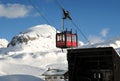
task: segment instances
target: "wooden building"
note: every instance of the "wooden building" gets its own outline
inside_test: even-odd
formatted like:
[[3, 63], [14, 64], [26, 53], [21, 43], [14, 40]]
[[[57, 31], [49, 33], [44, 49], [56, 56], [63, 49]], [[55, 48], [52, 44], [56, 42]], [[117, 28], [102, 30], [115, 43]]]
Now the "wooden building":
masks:
[[111, 47], [102, 47], [100, 48], [90, 48], [74, 49], [68, 49], [67, 57], [68, 61], [68, 66], [69, 72], [68, 70], [69, 77], [69, 81], [120, 81], [120, 58], [119, 53], [117, 53], [115, 49]]

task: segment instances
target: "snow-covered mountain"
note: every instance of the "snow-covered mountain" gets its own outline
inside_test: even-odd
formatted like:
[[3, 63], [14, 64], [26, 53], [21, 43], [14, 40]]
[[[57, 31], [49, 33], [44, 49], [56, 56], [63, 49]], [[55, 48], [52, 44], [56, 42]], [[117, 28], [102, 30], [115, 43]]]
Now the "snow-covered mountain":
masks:
[[81, 45], [80, 48], [86, 48], [99, 47], [112, 47], [116, 49], [120, 48], [120, 37], [115, 37], [117, 38], [113, 38], [109, 40], [103, 41], [98, 43], [92, 44], [86, 44], [85, 46], [85, 43], [82, 47]]
[[8, 44], [8, 41], [5, 39], [0, 39], [0, 48], [6, 48]]
[[[48, 68], [59, 69], [57, 68], [65, 70], [67, 69], [67, 63], [66, 56], [67, 52], [65, 49], [63, 53], [62, 50], [55, 47], [55, 39], [56, 29], [53, 27], [49, 25], [36, 25], [38, 26], [31, 27], [28, 29], [13, 37], [13, 38], [9, 44], [4, 40], [1, 42], [0, 57], [0, 81], [27, 81], [25, 80], [34, 81], [40, 81], [45, 77], [41, 76]], [[111, 46], [118, 50], [119, 52], [120, 44], [120, 38], [117, 38], [110, 40], [99, 43], [93, 44], [92, 45], [88, 44], [84, 44], [83, 42], [79, 42], [79, 48], [83, 48], [98, 47], [106, 47]], [[5, 43], [2, 43], [3, 42]]]
[[44, 51], [52, 49], [53, 49], [57, 48], [55, 46], [55, 35], [56, 31], [55, 28], [52, 27], [48, 25], [38, 25], [34, 27], [32, 27], [30, 28], [23, 32], [22, 32], [18, 35], [13, 37], [12, 41], [8, 44], [8, 47], [15, 46], [17, 48], [21, 49], [25, 50], [23, 49], [27, 50], [25, 49], [27, 48], [31, 49], [27, 51], [35, 51], [33, 52], [38, 51]]
[[55, 41], [55, 36], [56, 32], [55, 28], [48, 25], [36, 25], [38, 26], [31, 27], [25, 31], [22, 32], [18, 35], [14, 36], [10, 43], [8, 44], [6, 48], [2, 48], [0, 51], [0, 74], [1, 76], [10, 75], [28, 75], [37, 77], [42, 78], [41, 74], [48, 68], [56, 68], [67, 69], [66, 51], [62, 52], [61, 49], [56, 48]]

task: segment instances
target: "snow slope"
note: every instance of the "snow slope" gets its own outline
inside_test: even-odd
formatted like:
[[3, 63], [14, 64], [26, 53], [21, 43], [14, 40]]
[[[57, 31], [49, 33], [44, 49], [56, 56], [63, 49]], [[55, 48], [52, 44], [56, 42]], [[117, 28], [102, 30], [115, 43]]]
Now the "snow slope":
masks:
[[6, 75], [4, 76], [0, 76], [0, 81], [43, 81], [43, 80], [37, 77], [29, 75]]
[[[45, 77], [41, 76], [48, 68], [57, 69], [67, 70], [67, 61], [66, 56], [67, 52], [65, 49], [63, 53], [61, 50], [61, 49], [56, 48], [55, 41], [55, 36], [56, 32], [55, 28], [49, 25], [36, 25], [38, 26], [31, 27], [28, 29], [13, 37], [13, 38], [9, 44], [8, 43], [4, 45], [3, 43], [2, 47], [3, 46], [0, 50], [0, 81], [28, 81], [26, 80], [33, 81], [43, 81], [40, 79], [42, 79]], [[111, 40], [110, 40], [99, 43], [94, 44], [90, 45], [89, 44], [85, 45], [81, 42], [79, 48], [83, 48], [98, 47], [106, 47], [111, 46], [115, 48], [119, 53], [120, 47], [120, 38], [116, 38]], [[5, 41], [6, 40], [2, 41], [5, 42]]]

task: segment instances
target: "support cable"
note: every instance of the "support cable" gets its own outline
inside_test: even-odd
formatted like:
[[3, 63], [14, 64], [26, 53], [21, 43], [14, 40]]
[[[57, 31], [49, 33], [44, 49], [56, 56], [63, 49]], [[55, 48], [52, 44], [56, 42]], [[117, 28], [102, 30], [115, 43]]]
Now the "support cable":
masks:
[[[33, 7], [42, 17], [47, 23], [47, 24], [52, 26], [48, 20], [44, 15], [44, 14], [41, 13], [40, 8], [39, 10], [37, 6], [34, 5], [36, 4], [33, 4], [32, 0], [28, 0], [29, 2]], [[56, 32], [57, 32], [57, 27], [56, 30], [52, 29]]]
[[81, 34], [85, 39], [86, 40], [87, 40], [90, 45], [91, 43], [86, 36], [82, 31], [75, 23], [72, 19], [71, 21], [76, 28], [78, 29]]
[[[75, 23], [73, 20], [74, 19], [70, 19], [73, 25], [78, 29], [81, 34], [85, 39], [85, 41], [86, 39], [88, 43], [91, 44], [91, 43], [86, 36], [82, 31]], [[63, 10], [64, 9], [62, 5], [57, 1], [59, 0], [54, 0], [55, 2], [59, 7], [59, 8]]]
[[41, 12], [37, 7], [37, 6], [34, 5], [36, 4], [33, 4], [32, 0], [28, 0], [29, 2], [33, 7], [42, 17], [47, 23], [47, 24], [51, 25], [49, 21], [47, 19]]
[[54, 0], [54, 1], [60, 9], [63, 9], [63, 6], [56, 0]]

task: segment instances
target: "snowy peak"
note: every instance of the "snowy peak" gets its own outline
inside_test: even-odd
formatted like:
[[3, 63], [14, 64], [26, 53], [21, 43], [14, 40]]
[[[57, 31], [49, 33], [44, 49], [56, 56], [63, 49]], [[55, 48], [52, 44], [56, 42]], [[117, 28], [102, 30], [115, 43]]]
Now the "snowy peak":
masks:
[[80, 47], [85, 48], [100, 47], [112, 47], [116, 49], [120, 48], [120, 37], [115, 37], [117, 38], [112, 38], [112, 39], [101, 42], [93, 44], [87, 44]]
[[55, 28], [51, 27], [53, 26], [47, 25], [38, 25], [34, 27], [32, 27], [21, 33], [24, 34], [28, 35], [32, 37], [32, 36], [37, 38], [38, 37], [43, 36], [44, 37], [48, 37], [56, 33], [54, 32], [56, 31]]
[[5, 39], [0, 39], [0, 48], [4, 48], [7, 47], [8, 43], [9, 42]]
[[13, 37], [12, 41], [8, 44], [8, 47], [15, 46], [19, 45], [19, 48], [21, 44], [22, 48], [23, 50], [25, 46], [26, 49], [26, 46], [35, 50], [41, 49], [45, 48], [43, 49], [48, 49], [55, 48], [55, 36], [56, 32], [55, 28], [50, 26], [51, 25], [39, 25], [32, 27], [23, 32], [22, 32], [18, 35]]
[[[42, 76], [41, 76], [46, 69], [49, 68], [49, 67], [55, 69], [53, 68], [59, 69], [57, 68], [63, 69], [67, 69], [66, 51], [65, 49], [63, 53], [61, 50], [61, 49], [56, 48], [55, 41], [55, 36], [56, 32], [55, 28], [52, 27], [48, 25], [38, 25], [33, 27], [32, 27], [22, 32], [18, 35], [14, 37], [13, 38], [9, 44], [7, 48], [0, 49], [0, 75], [31, 75], [33, 76], [42, 78]], [[1, 81], [1, 77], [0, 76], [0, 81]], [[6, 81], [5, 79], [4, 81]]]

